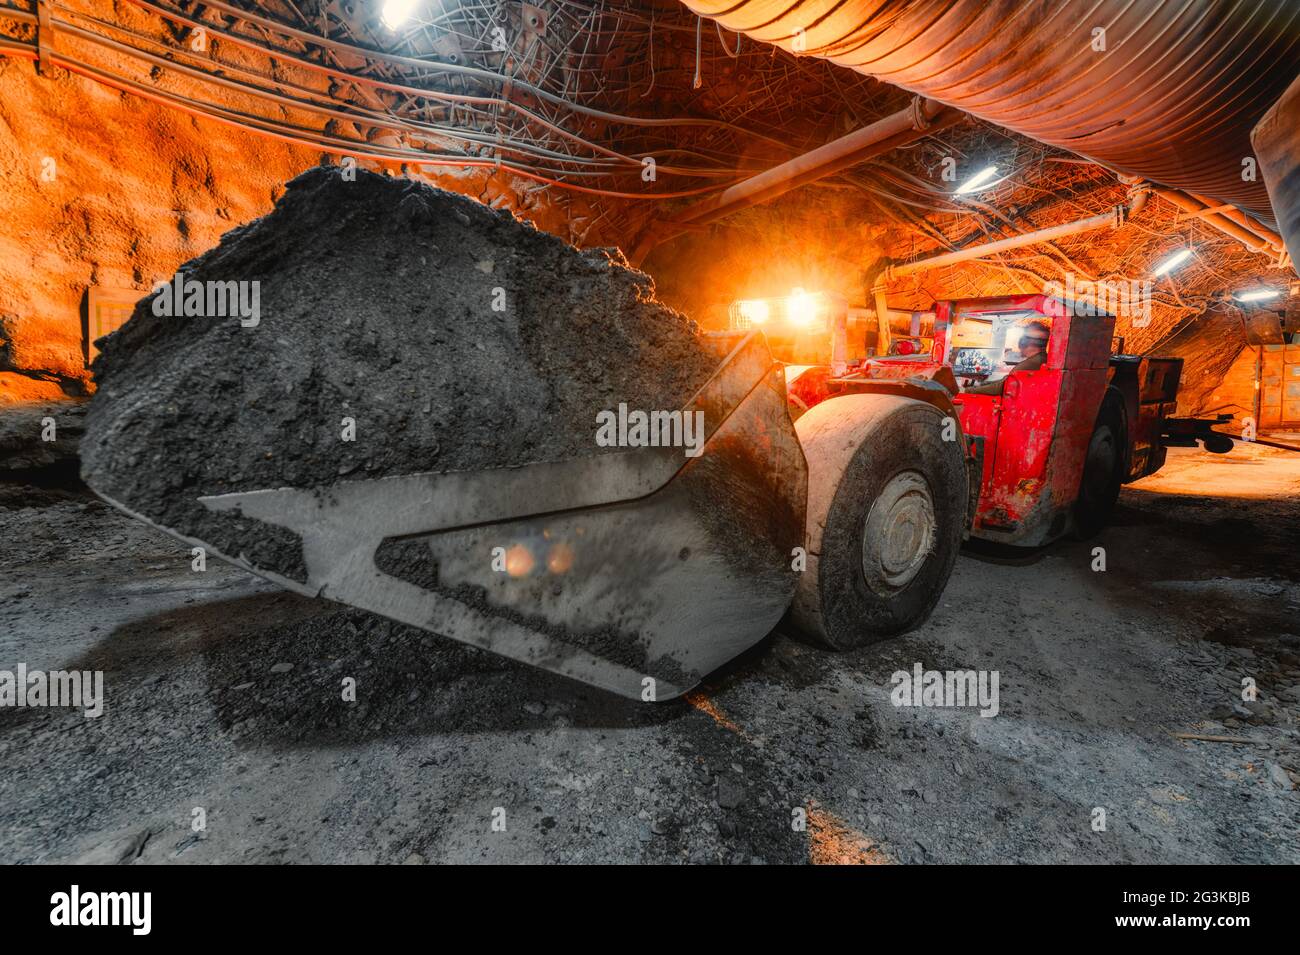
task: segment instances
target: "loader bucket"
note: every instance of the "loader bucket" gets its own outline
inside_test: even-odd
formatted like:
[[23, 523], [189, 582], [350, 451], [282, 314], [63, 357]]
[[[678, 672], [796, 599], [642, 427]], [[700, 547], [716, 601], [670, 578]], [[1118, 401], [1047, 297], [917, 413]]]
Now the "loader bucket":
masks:
[[[646, 702], [673, 698], [689, 690], [701, 677], [762, 639], [788, 609], [796, 583], [792, 554], [803, 542], [807, 468], [786, 408], [784, 367], [773, 360], [761, 333], [707, 335], [724, 359], [682, 414], [702, 412], [705, 438], [696, 457], [675, 446], [597, 452], [587, 457], [486, 471], [411, 474], [307, 488], [273, 488], [198, 498], [210, 511], [227, 511], [290, 530], [301, 538], [307, 577], [303, 583], [208, 547], [209, 551], [297, 593], [328, 598]], [[170, 528], [162, 529], [192, 543], [208, 546]]]

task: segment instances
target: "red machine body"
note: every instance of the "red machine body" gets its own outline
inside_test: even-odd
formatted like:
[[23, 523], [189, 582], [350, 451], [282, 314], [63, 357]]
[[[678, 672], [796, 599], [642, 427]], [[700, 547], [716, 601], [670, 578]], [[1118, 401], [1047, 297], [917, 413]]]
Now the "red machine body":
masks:
[[964, 432], [979, 449], [979, 501], [971, 530], [974, 535], [1017, 544], [1041, 544], [1064, 533], [1069, 528], [1070, 510], [1079, 492], [1087, 450], [1109, 382], [1111, 348], [1115, 319], [1108, 315], [1081, 316], [1059, 299], [1036, 295], [989, 300], [973, 300], [942, 303], [937, 310], [932, 358], [945, 364], [952, 362], [956, 336], [969, 322], [994, 327], [998, 320], [1013, 317], [1015, 322], [1042, 321], [1051, 327], [1045, 365], [1034, 371], [1009, 370], [1001, 395], [959, 393], [954, 398]]
[[[1088, 458], [1102, 452], [1116, 463], [1106, 474], [1126, 483], [1152, 473], [1163, 466], [1167, 444], [1194, 444], [1199, 437], [1214, 451], [1214, 439], [1227, 439], [1208, 430], [1213, 422], [1173, 420], [1182, 360], [1112, 354], [1115, 318], [1087, 307], [1042, 294], [941, 302], [936, 306], [932, 344], [928, 354], [869, 358], [839, 376], [825, 366], [789, 366], [788, 393], [797, 412], [840, 394], [882, 392], [905, 394], [950, 410], [960, 427], [955, 437], [966, 442], [971, 482], [970, 535], [1023, 547], [1045, 544], [1072, 529]], [[1045, 362], [1036, 370], [1017, 370], [1019, 331], [1032, 322], [1050, 326]], [[1000, 395], [968, 393], [961, 387], [997, 377], [1006, 371]], [[1098, 451], [1097, 431], [1104, 421], [1109, 444]]]

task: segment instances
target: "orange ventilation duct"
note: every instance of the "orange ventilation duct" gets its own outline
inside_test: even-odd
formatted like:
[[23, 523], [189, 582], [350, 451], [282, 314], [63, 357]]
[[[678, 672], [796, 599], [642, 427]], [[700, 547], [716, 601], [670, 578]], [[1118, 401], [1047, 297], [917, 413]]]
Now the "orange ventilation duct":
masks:
[[1300, 71], [1300, 2], [1293, 0], [922, 0], [682, 0], [689, 9], [727, 28], [794, 53], [828, 59], [1054, 146], [1064, 148], [1128, 174], [1237, 205], [1275, 227], [1269, 197], [1251, 150], [1250, 131]]

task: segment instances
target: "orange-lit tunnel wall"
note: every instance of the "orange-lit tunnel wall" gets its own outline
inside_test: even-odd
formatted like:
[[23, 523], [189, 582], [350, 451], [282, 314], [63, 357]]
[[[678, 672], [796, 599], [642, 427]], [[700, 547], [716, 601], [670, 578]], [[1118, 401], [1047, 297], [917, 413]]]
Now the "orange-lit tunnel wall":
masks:
[[[0, 56], [0, 405], [81, 394], [89, 388], [88, 343], [122, 318], [119, 302], [134, 302], [185, 262], [216, 245], [222, 233], [268, 212], [286, 181], [315, 164], [338, 158], [194, 116], [61, 70], [43, 76], [29, 58]], [[535, 185], [489, 170], [440, 170], [428, 180], [516, 211], [541, 227], [565, 235], [576, 204], [555, 202]], [[129, 17], [133, 29], [163, 33], [161, 24], [130, 9], [118, 11], [106, 0], [78, 0], [78, 6], [108, 19]]]

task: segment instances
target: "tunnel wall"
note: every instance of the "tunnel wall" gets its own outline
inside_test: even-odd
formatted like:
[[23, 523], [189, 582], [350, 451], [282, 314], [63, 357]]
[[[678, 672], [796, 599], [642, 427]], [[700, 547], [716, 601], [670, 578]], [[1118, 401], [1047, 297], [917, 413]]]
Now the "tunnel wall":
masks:
[[[307, 168], [339, 158], [175, 110], [61, 70], [43, 76], [29, 60], [0, 56], [0, 351], [0, 405], [84, 394], [90, 387], [86, 358], [89, 321], [88, 289], [93, 286], [140, 298], [181, 264], [216, 244], [224, 232], [267, 213], [289, 180]], [[566, 236], [575, 205], [514, 177], [487, 170], [440, 170], [437, 175], [394, 163], [386, 171], [412, 175], [513, 211], [542, 228]], [[78, 3], [106, 18], [130, 17], [133, 28], [166, 37], [159, 22], [100, 0]], [[362, 162], [362, 167], [381, 169], [378, 163]]]
[[5, 341], [0, 356], [0, 400], [55, 396], [82, 391], [88, 378], [83, 355], [83, 313], [90, 286], [147, 292], [155, 279], [171, 274], [176, 266], [216, 243], [222, 233], [269, 210], [281, 183], [321, 159], [306, 150], [221, 128], [70, 75], [42, 78], [28, 62], [0, 58], [0, 162], [7, 171], [4, 203], [0, 207], [0, 320]]

